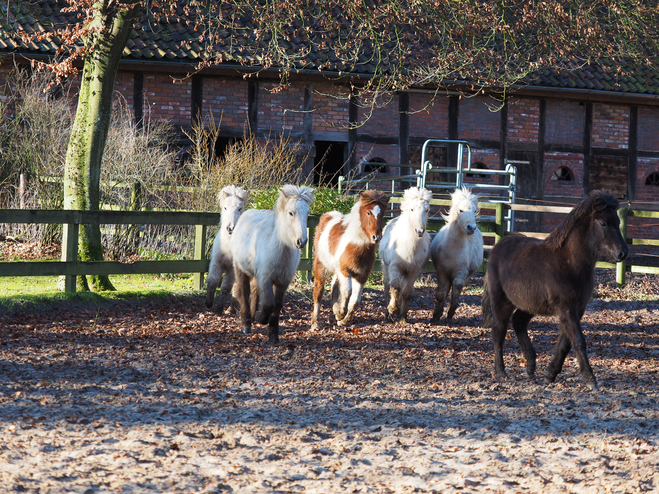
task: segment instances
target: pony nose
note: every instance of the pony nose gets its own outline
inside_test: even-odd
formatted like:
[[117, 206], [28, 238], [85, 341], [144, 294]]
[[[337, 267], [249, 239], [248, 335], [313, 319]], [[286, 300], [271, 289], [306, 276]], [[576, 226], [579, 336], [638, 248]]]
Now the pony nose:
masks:
[[301, 249], [305, 247], [308, 241], [309, 240], [305, 239], [298, 238], [296, 242], [297, 247]]
[[232, 233], [234, 229], [234, 225], [228, 225], [226, 228], [227, 232], [230, 234]]
[[618, 262], [625, 260], [627, 258], [629, 251], [629, 249], [625, 246], [624, 245], [624, 250], [620, 251], [615, 257]]
[[466, 232], [469, 236], [470, 235], [474, 234], [475, 230], [475, 227], [472, 225], [470, 224], [466, 226]]
[[415, 230], [418, 237], [422, 237], [425, 232], [425, 228], [419, 228], [415, 229]]
[[372, 238], [372, 242], [375, 243], [379, 242], [381, 239], [381, 235], [373, 234], [371, 238]]

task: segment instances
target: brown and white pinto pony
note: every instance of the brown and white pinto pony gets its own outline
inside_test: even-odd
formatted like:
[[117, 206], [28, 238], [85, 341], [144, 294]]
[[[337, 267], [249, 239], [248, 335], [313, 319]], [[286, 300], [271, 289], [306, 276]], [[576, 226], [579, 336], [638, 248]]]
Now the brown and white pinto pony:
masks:
[[344, 326], [350, 323], [355, 309], [361, 298], [361, 292], [373, 267], [376, 255], [377, 244], [382, 236], [383, 218], [388, 206], [388, 197], [383, 192], [370, 190], [361, 193], [360, 198], [347, 216], [335, 211], [322, 214], [316, 229], [314, 241], [315, 254], [313, 267], [315, 282], [313, 295], [314, 305], [312, 316], [312, 329], [318, 329], [321, 300], [327, 279], [332, 273], [332, 304], [333, 316], [339, 326]]

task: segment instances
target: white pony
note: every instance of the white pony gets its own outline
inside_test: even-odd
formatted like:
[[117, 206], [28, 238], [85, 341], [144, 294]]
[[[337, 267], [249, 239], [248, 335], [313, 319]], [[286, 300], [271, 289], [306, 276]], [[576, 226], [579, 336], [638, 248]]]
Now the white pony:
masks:
[[300, 250], [308, 243], [307, 220], [310, 208], [315, 192], [312, 188], [287, 184], [281, 187], [274, 210], [249, 210], [241, 216], [233, 233], [231, 249], [233, 255], [236, 280], [235, 287], [235, 296], [240, 305], [240, 315], [243, 332], [248, 335], [251, 331], [252, 319], [256, 310], [256, 301], [260, 300], [261, 312], [257, 322], [268, 325], [268, 338], [273, 345], [279, 342], [279, 315], [282, 308], [285, 291], [296, 273], [300, 258]]
[[230, 247], [230, 242], [233, 231], [240, 216], [243, 212], [247, 195], [245, 190], [234, 185], [230, 185], [223, 188], [218, 195], [221, 211], [220, 228], [215, 238], [212, 251], [207, 279], [207, 294], [205, 304], [209, 309], [213, 307], [215, 293], [221, 279], [220, 299], [216, 309], [218, 313], [222, 313], [231, 300], [231, 292], [235, 278], [233, 266], [233, 258]]
[[384, 291], [389, 320], [393, 322], [406, 318], [407, 314], [409, 301], [413, 292], [414, 283], [420, 274], [424, 266], [429, 259], [431, 240], [426, 228], [429, 208], [429, 202], [432, 198], [432, 193], [424, 188], [411, 187], [405, 190], [401, 206], [401, 214], [386, 225], [379, 248], [379, 254], [381, 261], [384, 280]]
[[447, 315], [447, 319], [451, 319], [455, 313], [458, 304], [461, 291], [469, 278], [481, 265], [483, 261], [483, 237], [476, 224], [476, 216], [478, 212], [478, 196], [470, 192], [465, 186], [461, 189], [457, 189], [451, 194], [452, 204], [448, 215], [444, 216], [446, 223], [436, 235], [431, 244], [431, 256], [436, 271], [437, 283], [435, 306], [432, 321], [437, 324], [443, 313], [444, 304], [450, 288], [451, 292], [450, 306]]

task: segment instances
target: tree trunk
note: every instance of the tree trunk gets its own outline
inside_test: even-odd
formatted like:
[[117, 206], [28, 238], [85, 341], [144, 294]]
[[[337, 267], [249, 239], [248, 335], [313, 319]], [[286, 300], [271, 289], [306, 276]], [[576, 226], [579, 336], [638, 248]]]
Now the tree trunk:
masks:
[[[116, 3], [103, 0], [95, 4], [95, 15], [90, 33], [85, 41], [87, 51], [85, 56], [76, 116], [67, 150], [64, 178], [64, 209], [99, 210], [101, 162], [110, 124], [115, 81], [119, 63], [133, 25], [139, 11], [140, 2], [132, 3], [128, 9], [125, 2], [118, 8]], [[103, 260], [100, 225], [80, 225], [79, 258], [84, 261], [96, 261]], [[108, 276], [92, 276], [92, 285], [95, 290], [114, 290]], [[89, 290], [85, 277], [81, 276], [77, 283], [78, 289]]]

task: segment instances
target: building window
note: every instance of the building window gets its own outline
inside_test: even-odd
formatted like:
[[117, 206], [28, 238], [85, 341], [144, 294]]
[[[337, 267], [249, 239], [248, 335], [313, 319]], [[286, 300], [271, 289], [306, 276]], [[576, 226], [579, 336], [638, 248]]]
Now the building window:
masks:
[[659, 172], [652, 172], [647, 178], [645, 182], [646, 187], [647, 186], [652, 186], [659, 187]]
[[571, 169], [565, 166], [561, 166], [555, 170], [551, 178], [553, 180], [564, 182], [570, 182], [574, 181], [574, 175]]
[[[472, 164], [472, 170], [486, 170], [488, 169], [486, 165], [481, 162], [477, 162]], [[471, 174], [470, 176], [477, 179], [483, 179], [487, 178], [487, 174]]]
[[381, 158], [376, 157], [363, 162], [362, 172], [366, 174], [375, 173], [387, 173], [386, 166], [385, 167], [386, 161]]

